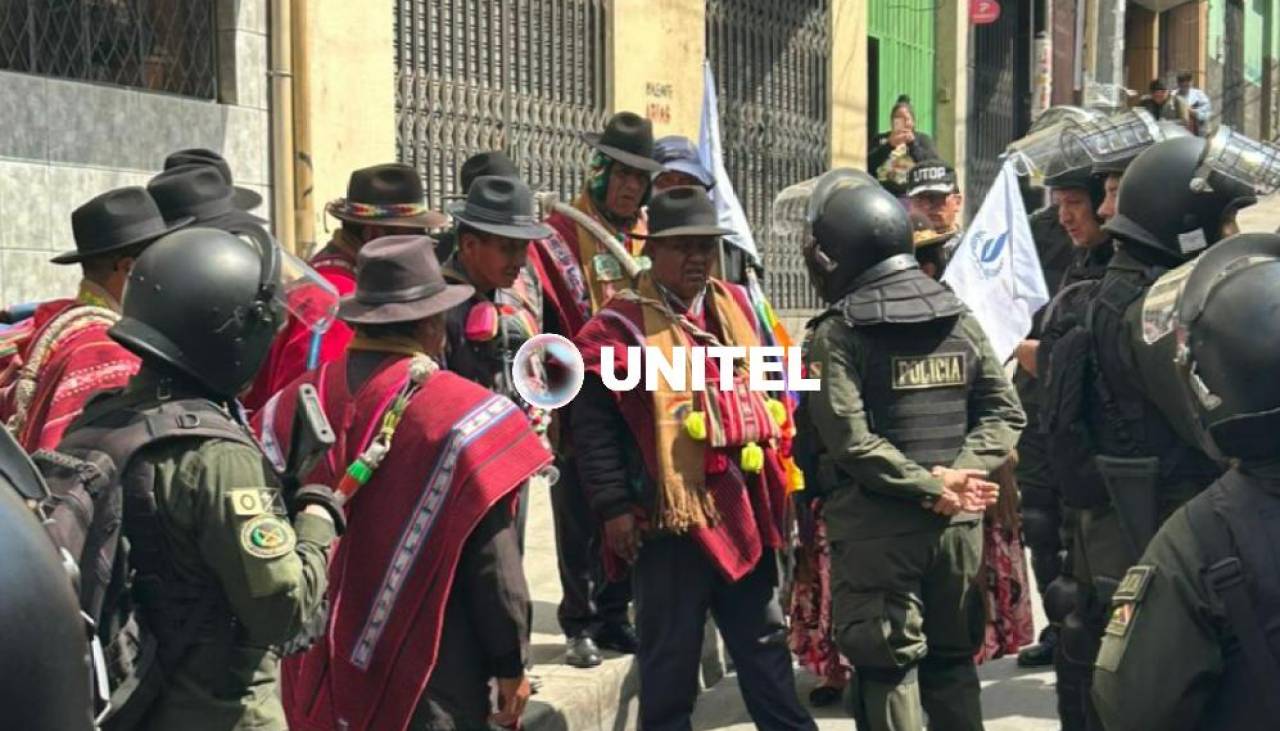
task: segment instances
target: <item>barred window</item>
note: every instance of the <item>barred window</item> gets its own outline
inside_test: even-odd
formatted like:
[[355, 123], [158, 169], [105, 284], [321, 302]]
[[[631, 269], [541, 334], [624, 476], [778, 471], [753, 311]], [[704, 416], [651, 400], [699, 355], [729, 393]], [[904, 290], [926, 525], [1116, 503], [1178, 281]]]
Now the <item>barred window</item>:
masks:
[[120, 85], [210, 99], [216, 97], [216, 63], [214, 43], [214, 0], [0, 0], [0, 69], [72, 79]]

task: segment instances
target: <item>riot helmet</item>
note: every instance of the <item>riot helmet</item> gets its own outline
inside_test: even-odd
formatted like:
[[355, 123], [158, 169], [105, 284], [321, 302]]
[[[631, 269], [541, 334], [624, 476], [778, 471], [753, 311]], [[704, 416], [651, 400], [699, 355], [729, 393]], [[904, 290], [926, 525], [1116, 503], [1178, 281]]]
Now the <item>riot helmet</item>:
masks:
[[1280, 427], [1280, 339], [1280, 243], [1280, 234], [1250, 233], [1229, 237], [1194, 262], [1185, 277], [1172, 324], [1178, 351], [1175, 362], [1206, 450], [1215, 457], [1248, 460], [1268, 460], [1276, 458], [1276, 434]]
[[23, 451], [6, 431], [0, 428], [0, 554], [5, 557], [0, 563], [0, 652], [5, 664], [4, 682], [0, 684], [0, 702], [4, 708], [6, 727], [28, 731], [90, 731], [95, 728], [89, 633], [69, 574], [60, 562], [53, 542], [23, 498], [32, 499], [47, 494], [43, 483]]
[[906, 211], [896, 198], [863, 172], [839, 168], [783, 191], [775, 205], [775, 224], [788, 225], [784, 201], [792, 200], [791, 223], [798, 211], [794, 206], [802, 202], [804, 213], [803, 221], [810, 234], [803, 251], [812, 282], [825, 301], [834, 302], [870, 278], [918, 266], [914, 254], [913, 229]]
[[245, 231], [246, 239], [225, 231], [206, 228], [191, 228], [162, 237], [140, 256], [131, 272], [122, 300], [122, 318], [108, 331], [111, 336], [146, 362], [159, 363], [185, 374], [217, 397], [233, 398], [254, 379], [275, 337], [290, 314], [314, 331], [323, 332], [332, 322], [337, 310], [337, 290], [307, 265], [281, 249], [263, 230]]
[[[1102, 117], [1097, 111], [1070, 106], [1057, 106], [1045, 111], [1033, 124], [1026, 135], [1010, 143], [1006, 149], [1006, 154], [1012, 161], [1018, 174], [1041, 180], [1056, 173], [1084, 164], [1080, 157], [1084, 153], [1063, 146], [1063, 133], [1081, 124]], [[1064, 156], [1068, 152], [1076, 160], [1074, 164], [1064, 162]]]
[[1118, 193], [1117, 213], [1104, 228], [1127, 246], [1140, 248], [1164, 263], [1187, 261], [1221, 238], [1223, 225], [1230, 220], [1236, 211], [1257, 201], [1252, 185], [1212, 171], [1202, 172], [1206, 148], [1205, 140], [1194, 137], [1182, 137], [1158, 142], [1137, 156], [1123, 176]]
[[1045, 178], [1044, 182], [1045, 186], [1051, 189], [1079, 189], [1087, 192], [1092, 204], [1092, 208], [1095, 212], [1102, 203], [1105, 196], [1105, 177], [1094, 173], [1092, 164], [1086, 161], [1075, 167], [1057, 172]]

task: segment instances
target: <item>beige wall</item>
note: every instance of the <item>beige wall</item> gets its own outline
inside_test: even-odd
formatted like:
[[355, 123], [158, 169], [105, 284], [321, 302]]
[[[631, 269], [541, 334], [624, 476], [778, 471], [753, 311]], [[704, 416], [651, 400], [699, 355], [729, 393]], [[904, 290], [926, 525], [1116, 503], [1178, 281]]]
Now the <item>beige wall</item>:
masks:
[[[308, 49], [310, 61], [310, 91], [311, 155], [314, 166], [314, 195], [315, 235], [321, 246], [326, 241], [324, 203], [344, 195], [350, 172], [357, 168], [396, 160], [396, 139], [393, 18], [394, 0], [309, 0]], [[334, 220], [328, 219], [329, 230], [334, 229]]]
[[867, 34], [868, 12], [866, 0], [833, 0], [831, 6], [831, 38], [832, 46], [830, 75], [831, 167], [865, 167], [868, 137], [867, 73]]
[[1131, 89], [1139, 90], [1145, 93], [1150, 83], [1160, 71], [1159, 58], [1160, 54], [1159, 41], [1159, 15], [1135, 3], [1126, 6], [1126, 30], [1125, 53], [1127, 69], [1126, 85]]
[[705, 0], [615, 0], [612, 8], [609, 41], [609, 65], [613, 79], [609, 87], [609, 105], [613, 111], [632, 111], [648, 117], [654, 122], [655, 135], [681, 134], [696, 140], [698, 136], [703, 88], [702, 77], [702, 62], [705, 55]]
[[956, 169], [961, 190], [964, 189], [967, 130], [966, 114], [968, 107], [968, 69], [970, 25], [968, 16], [969, 0], [940, 0], [937, 9], [935, 72], [936, 93], [935, 118], [935, 137], [940, 155]]

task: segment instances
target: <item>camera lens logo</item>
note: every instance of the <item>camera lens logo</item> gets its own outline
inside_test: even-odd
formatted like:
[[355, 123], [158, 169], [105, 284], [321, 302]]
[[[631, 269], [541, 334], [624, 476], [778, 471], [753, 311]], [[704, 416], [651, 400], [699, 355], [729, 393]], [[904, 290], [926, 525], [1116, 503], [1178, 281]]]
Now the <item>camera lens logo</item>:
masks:
[[579, 392], [583, 383], [585, 368], [583, 359], [576, 347], [565, 337], [552, 334], [540, 334], [526, 341], [518, 350], [513, 365], [513, 379], [515, 388], [521, 397], [532, 406], [546, 410], [561, 408], [570, 402]]

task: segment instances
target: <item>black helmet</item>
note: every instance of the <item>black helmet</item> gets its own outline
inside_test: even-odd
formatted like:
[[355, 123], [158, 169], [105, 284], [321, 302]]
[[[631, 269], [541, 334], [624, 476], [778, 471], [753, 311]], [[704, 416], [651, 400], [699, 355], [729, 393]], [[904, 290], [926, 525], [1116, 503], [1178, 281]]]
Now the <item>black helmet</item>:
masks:
[[1044, 183], [1045, 187], [1052, 189], [1078, 189], [1086, 191], [1090, 197], [1092, 204], [1092, 210], [1096, 212], [1105, 198], [1105, 178], [1094, 173], [1093, 166], [1087, 162], [1082, 165], [1058, 172], [1045, 178]]
[[1212, 173], [1212, 190], [1197, 192], [1192, 188], [1205, 151], [1205, 140], [1195, 137], [1182, 137], [1156, 143], [1139, 155], [1124, 174], [1118, 191], [1117, 214], [1103, 227], [1127, 245], [1141, 248], [1155, 254], [1165, 261], [1179, 262], [1191, 259], [1201, 250], [1216, 243], [1221, 237], [1222, 226], [1236, 210], [1253, 204], [1257, 200], [1252, 186], [1216, 173]]
[[112, 337], [147, 361], [159, 361], [189, 376], [219, 397], [232, 398], [253, 380], [286, 316], [279, 297], [281, 257], [275, 243], [268, 238], [251, 243], [228, 232], [206, 228], [191, 228], [162, 237], [140, 256], [131, 271], [122, 302], [122, 318], [108, 331]]
[[0, 652], [5, 664], [4, 682], [0, 684], [0, 702], [5, 710], [5, 727], [33, 731], [91, 731], [94, 727], [89, 635], [69, 575], [59, 561], [54, 544], [22, 498], [43, 495], [46, 490], [30, 461], [5, 430], [0, 429], [0, 554], [4, 557], [0, 564]]
[[825, 192], [821, 182], [813, 194], [815, 203], [812, 222], [813, 245], [806, 251], [811, 276], [824, 299], [833, 303], [858, 286], [872, 269], [881, 274], [918, 266], [914, 254], [913, 229], [907, 212], [895, 197], [877, 184], [861, 185], [838, 185]]
[[1280, 319], [1280, 234], [1250, 233], [1230, 237], [1196, 260], [1183, 288], [1174, 325], [1178, 351], [1176, 362], [1208, 451], [1218, 456], [1248, 460], [1275, 458], [1280, 421]]

